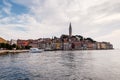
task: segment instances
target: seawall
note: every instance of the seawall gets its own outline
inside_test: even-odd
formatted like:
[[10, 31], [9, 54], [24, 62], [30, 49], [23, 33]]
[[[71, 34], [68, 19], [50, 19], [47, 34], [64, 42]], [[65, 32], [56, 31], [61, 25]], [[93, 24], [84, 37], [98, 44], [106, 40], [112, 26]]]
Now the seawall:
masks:
[[29, 50], [0, 50], [0, 55], [2, 55], [12, 53], [20, 53], [29, 52]]

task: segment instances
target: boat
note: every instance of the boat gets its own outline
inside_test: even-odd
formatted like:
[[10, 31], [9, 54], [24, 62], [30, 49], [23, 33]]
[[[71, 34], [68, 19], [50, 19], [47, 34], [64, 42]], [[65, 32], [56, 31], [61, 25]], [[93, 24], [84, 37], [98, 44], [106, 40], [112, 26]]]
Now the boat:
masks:
[[43, 49], [34, 48], [30, 48], [30, 51], [28, 52], [33, 53], [40, 53], [44, 51]]

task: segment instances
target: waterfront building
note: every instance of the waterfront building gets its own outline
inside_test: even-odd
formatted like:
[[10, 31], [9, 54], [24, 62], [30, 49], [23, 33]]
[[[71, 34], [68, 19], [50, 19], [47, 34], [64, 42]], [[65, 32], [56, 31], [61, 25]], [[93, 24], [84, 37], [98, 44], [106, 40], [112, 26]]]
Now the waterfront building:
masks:
[[52, 46], [52, 39], [48, 38], [41, 38], [39, 39], [38, 40], [38, 48], [44, 49], [47, 48], [51, 48]]
[[25, 48], [25, 46], [28, 46], [29, 42], [28, 40], [24, 40], [18, 39], [17, 41], [17, 45], [21, 48]]
[[96, 50], [97, 48], [97, 43], [95, 43], [97, 42], [93, 43], [93, 50]]
[[74, 43], [74, 49], [79, 50], [81, 49], [81, 42], [80, 41], [77, 41], [73, 42], [72, 46]]
[[44, 39], [43, 38], [39, 38], [38, 41], [38, 48], [42, 49], [46, 48], [45, 47]]
[[67, 42], [65, 42], [63, 46], [63, 50], [69, 50], [69, 43]]
[[96, 47], [98, 50], [101, 49], [101, 43], [100, 42], [96, 42], [96, 46], [98, 47]]
[[10, 43], [10, 45], [16, 44], [17, 46], [17, 40], [11, 39], [9, 43]]
[[89, 49], [89, 50], [93, 49], [93, 43], [87, 43], [87, 49]]
[[101, 49], [107, 49], [107, 47], [106, 43], [102, 42], [101, 45]]
[[28, 45], [29, 46], [33, 48], [38, 48], [38, 40], [34, 40], [30, 39], [27, 41], [29, 42]]
[[102, 42], [101, 45], [101, 49], [113, 49], [112, 43], [111, 45], [109, 42]]
[[0, 43], [7, 43], [7, 41], [1, 37], [0, 38]]
[[106, 46], [107, 44], [107, 49], [113, 49], [113, 45], [109, 42], [107, 42]]

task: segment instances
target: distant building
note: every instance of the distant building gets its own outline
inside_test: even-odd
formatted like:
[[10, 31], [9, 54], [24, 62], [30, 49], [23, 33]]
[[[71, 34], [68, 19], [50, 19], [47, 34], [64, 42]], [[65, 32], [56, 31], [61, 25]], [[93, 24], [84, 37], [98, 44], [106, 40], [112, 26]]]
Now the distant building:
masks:
[[30, 39], [26, 41], [30, 42], [28, 43], [28, 47], [29, 46], [33, 48], [38, 48], [39, 47], [38, 44], [38, 40], [34, 40]]
[[11, 39], [9, 43], [10, 43], [10, 45], [16, 44], [17, 46], [17, 40]]
[[38, 40], [38, 48], [42, 48], [43, 49], [53, 47], [51, 46], [52, 44], [52, 39], [48, 38], [42, 38], [44, 39], [41, 38], [39, 39]]
[[111, 42], [102, 42], [101, 45], [101, 49], [113, 49], [113, 45], [111, 44], [109, 43]]
[[96, 49], [99, 49], [97, 50], [101, 49], [101, 42], [96, 42]]
[[17, 41], [17, 45], [21, 48], [25, 47], [24, 48], [26, 47], [24, 46], [28, 46], [29, 42], [28, 40], [24, 40], [18, 39]]
[[70, 22], [69, 27], [69, 37], [73, 36], [72, 35], [72, 27]]
[[8, 42], [4, 39], [0, 37], [0, 43], [6, 43]]

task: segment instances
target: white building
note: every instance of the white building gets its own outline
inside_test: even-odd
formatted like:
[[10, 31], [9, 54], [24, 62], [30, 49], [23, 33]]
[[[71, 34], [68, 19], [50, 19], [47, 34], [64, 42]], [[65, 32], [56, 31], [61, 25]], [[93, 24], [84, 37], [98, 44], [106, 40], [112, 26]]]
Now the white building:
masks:
[[10, 44], [11, 45], [16, 44], [17, 46], [17, 40], [11, 39]]

